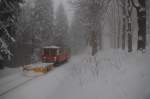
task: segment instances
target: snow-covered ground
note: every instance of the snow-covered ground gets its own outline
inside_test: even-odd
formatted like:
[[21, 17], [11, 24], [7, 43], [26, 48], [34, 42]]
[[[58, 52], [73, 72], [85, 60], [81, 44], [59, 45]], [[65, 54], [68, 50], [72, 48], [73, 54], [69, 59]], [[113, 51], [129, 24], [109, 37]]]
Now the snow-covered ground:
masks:
[[[142, 55], [141, 53], [137, 54], [137, 52], [131, 53], [124, 52], [120, 50], [105, 50], [100, 52], [94, 57], [90, 56], [88, 52], [89, 51], [86, 51], [82, 54], [74, 56], [72, 58], [69, 62], [57, 68], [45, 75], [40, 76], [27, 82], [16, 88], [0, 96], [0, 99], [150, 99], [150, 52], [147, 52]], [[27, 78], [30, 79], [32, 78], [25, 77], [22, 73], [18, 71], [15, 79], [23, 79]], [[11, 75], [7, 80], [9, 79], [13, 79]], [[2, 89], [1, 85], [0, 86], [0, 90], [3, 90]], [[19, 80], [15, 82], [18, 82], [22, 80]], [[1, 80], [0, 79], [0, 85], [1, 84]], [[6, 78], [5, 76], [3, 79]]]
[[19, 73], [19, 68], [11, 68], [5, 67], [4, 69], [0, 70], [0, 79], [5, 78], [7, 76], [9, 76], [17, 73], [18, 71]]

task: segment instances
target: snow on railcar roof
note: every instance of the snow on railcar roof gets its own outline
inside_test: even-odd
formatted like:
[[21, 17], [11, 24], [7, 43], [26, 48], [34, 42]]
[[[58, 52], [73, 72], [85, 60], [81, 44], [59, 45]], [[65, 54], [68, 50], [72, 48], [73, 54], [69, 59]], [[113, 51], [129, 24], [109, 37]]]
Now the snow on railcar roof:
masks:
[[45, 48], [61, 48], [57, 46], [45, 46], [47, 47], [42, 47]]

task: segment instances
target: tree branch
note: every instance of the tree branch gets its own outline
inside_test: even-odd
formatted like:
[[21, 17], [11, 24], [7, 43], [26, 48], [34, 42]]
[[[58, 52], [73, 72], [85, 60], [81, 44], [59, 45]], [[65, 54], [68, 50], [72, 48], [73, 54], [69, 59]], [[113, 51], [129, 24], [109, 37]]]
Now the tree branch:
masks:
[[133, 0], [131, 0], [132, 5], [137, 9], [139, 9], [139, 6], [136, 6]]

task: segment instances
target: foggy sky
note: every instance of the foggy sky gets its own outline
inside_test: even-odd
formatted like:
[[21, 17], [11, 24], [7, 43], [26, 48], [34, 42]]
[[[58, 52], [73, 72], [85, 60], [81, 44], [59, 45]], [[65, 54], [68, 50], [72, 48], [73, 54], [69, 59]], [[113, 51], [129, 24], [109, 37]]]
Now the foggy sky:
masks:
[[[64, 4], [65, 10], [66, 10], [69, 22], [70, 23], [73, 15], [73, 11], [71, 7], [68, 2], [69, 1], [71, 0], [53, 0], [54, 4], [54, 12], [56, 12], [56, 10], [59, 4], [62, 3]], [[33, 8], [35, 5], [34, 6], [34, 1], [37, 1], [35, 0], [27, 0], [25, 1], [30, 2], [30, 4]]]
[[67, 15], [70, 22], [71, 20], [73, 15], [73, 11], [71, 7], [68, 2], [69, 1], [71, 0], [53, 0], [54, 2], [54, 4], [55, 12], [57, 8], [60, 3], [63, 3], [66, 11], [67, 11]]

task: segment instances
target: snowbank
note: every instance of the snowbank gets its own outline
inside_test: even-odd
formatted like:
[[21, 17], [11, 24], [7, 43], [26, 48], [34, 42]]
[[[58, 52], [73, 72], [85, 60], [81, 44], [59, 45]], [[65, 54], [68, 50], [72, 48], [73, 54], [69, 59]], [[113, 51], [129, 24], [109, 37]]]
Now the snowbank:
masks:
[[51, 99], [150, 99], [150, 71], [149, 73], [150, 67], [150, 63], [149, 58], [150, 60], [150, 56], [149, 52], [144, 54], [144, 55], [140, 54], [138, 55], [134, 53], [130, 54], [119, 50], [108, 50], [110, 51], [105, 51], [98, 53], [98, 55], [94, 58], [88, 55], [85, 55], [78, 57], [78, 61], [74, 64], [72, 68], [72, 72], [71, 76], [73, 76], [67, 79], [60, 85]]
[[44, 76], [41, 76], [11, 91], [4, 95], [0, 96], [0, 99], [149, 99], [150, 97], [150, 85], [149, 87], [150, 81], [150, 60], [149, 62], [150, 56], [150, 52], [145, 53], [144, 55], [139, 53], [138, 55], [137, 52], [131, 53], [124, 52], [120, 50], [106, 50], [100, 52], [94, 57], [90, 56], [89, 51], [85, 51], [85, 52], [86, 53], [75, 56], [67, 63]]
[[9, 76], [15, 74], [20, 71], [20, 68], [11, 68], [5, 67], [5, 68], [0, 70], [0, 79], [5, 78], [3, 77]]

